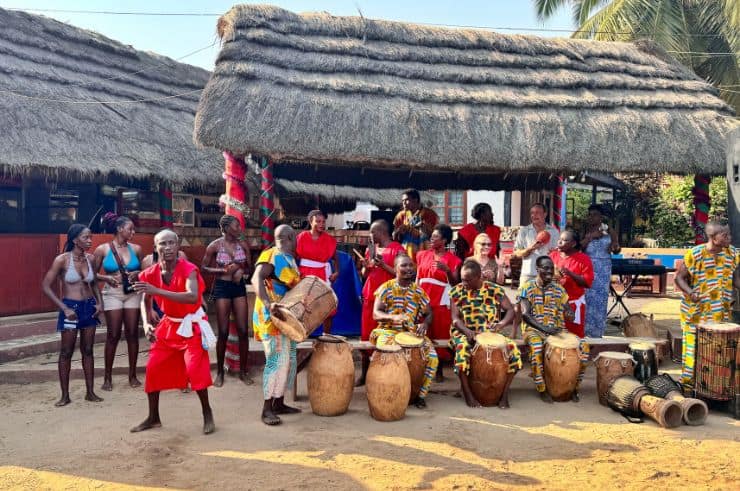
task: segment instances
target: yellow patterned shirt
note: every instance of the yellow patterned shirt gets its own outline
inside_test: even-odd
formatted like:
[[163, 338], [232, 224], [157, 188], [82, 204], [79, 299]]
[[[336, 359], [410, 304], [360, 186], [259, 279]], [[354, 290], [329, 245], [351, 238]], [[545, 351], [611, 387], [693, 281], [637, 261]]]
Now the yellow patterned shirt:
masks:
[[464, 288], [462, 284], [457, 284], [451, 289], [450, 296], [452, 302], [454, 302], [467, 328], [477, 333], [487, 331], [491, 331], [491, 328], [499, 319], [502, 303], [506, 295], [502, 287], [488, 281], [484, 281], [480, 289], [473, 290]]
[[[273, 266], [274, 272], [265, 282], [267, 293], [271, 301], [275, 302], [279, 300], [300, 281], [300, 274], [297, 265], [293, 256], [279, 251], [275, 246], [263, 251], [257, 260], [257, 264], [269, 264]], [[273, 336], [280, 333], [272, 323], [270, 313], [258, 295], [255, 302], [253, 317], [253, 327], [255, 338], [260, 342], [265, 335]]]
[[694, 325], [707, 321], [721, 322], [729, 320], [730, 308], [733, 291], [733, 275], [740, 262], [740, 252], [733, 246], [729, 246], [716, 254], [709, 253], [706, 243], [688, 250], [684, 257], [684, 263], [690, 276], [690, 286], [701, 295], [699, 302], [693, 303], [688, 295], [684, 295], [681, 304], [681, 321]]
[[[566, 308], [570, 309], [568, 302], [568, 296], [565, 290], [560, 284], [553, 281], [543, 287], [538, 286], [536, 279], [528, 281], [518, 289], [518, 299], [527, 299], [530, 305], [530, 315], [542, 325], [562, 330], [565, 328], [565, 320], [564, 316]], [[529, 327], [523, 322], [522, 327], [524, 328]]]
[[414, 328], [416, 324], [422, 321], [427, 310], [430, 302], [429, 298], [424, 290], [415, 283], [411, 283], [408, 287], [401, 286], [395, 278], [382, 284], [376, 291], [375, 296], [380, 299], [385, 306], [385, 312], [394, 315], [405, 314], [409, 321], [403, 326], [398, 326], [386, 321], [378, 321], [378, 328], [398, 330], [410, 330]]

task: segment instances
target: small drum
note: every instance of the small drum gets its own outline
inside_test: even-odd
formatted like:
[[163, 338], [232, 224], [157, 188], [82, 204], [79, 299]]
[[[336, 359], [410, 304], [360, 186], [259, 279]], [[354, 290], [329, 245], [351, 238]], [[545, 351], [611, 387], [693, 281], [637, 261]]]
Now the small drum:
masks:
[[484, 332], [476, 335], [475, 344], [471, 353], [469, 383], [472, 394], [481, 405], [487, 407], [496, 405], [502, 397], [508, 375], [508, 365], [507, 340], [503, 335], [489, 332]]
[[319, 337], [314, 346], [308, 370], [308, 389], [310, 405], [314, 414], [321, 416], [335, 416], [343, 414], [347, 411], [353, 394], [355, 369], [352, 354], [352, 346], [343, 338], [339, 336], [326, 335]]
[[570, 400], [572, 395], [576, 388], [580, 367], [580, 351], [579, 346], [580, 342], [579, 337], [571, 333], [564, 332], [559, 334], [549, 336], [545, 342], [544, 377], [547, 391], [554, 401], [560, 402]]
[[634, 371], [635, 362], [630, 354], [620, 352], [606, 351], [600, 353], [594, 360], [597, 372], [597, 392], [600, 405], [607, 406], [607, 395], [609, 387], [616, 378], [625, 375], [632, 375]]
[[655, 329], [652, 314], [649, 318], [645, 315], [641, 313], [635, 313], [628, 316], [621, 322], [621, 328], [625, 337], [642, 337], [657, 338], [657, 333]]
[[634, 375], [640, 382], [643, 382], [652, 376], [658, 374], [656, 347], [654, 343], [645, 341], [629, 343], [628, 348], [635, 362]]
[[740, 341], [740, 325], [731, 323], [720, 323], [712, 324], [700, 324], [697, 328], [696, 367], [696, 377], [695, 388], [697, 395], [710, 399], [722, 401], [730, 401], [740, 395], [740, 351], [737, 346]]
[[372, 356], [366, 379], [366, 388], [368, 404], [371, 416], [378, 421], [396, 421], [403, 418], [410, 399], [411, 385], [408, 364], [400, 346], [395, 344], [378, 346]]
[[288, 291], [285, 295], [276, 305], [286, 320], [281, 320], [273, 315], [272, 319], [273, 324], [284, 334], [293, 341], [300, 342], [304, 341], [338, 306], [338, 300], [330, 285], [316, 276], [307, 276], [298, 283], [295, 287]]
[[424, 339], [409, 332], [399, 332], [394, 339], [395, 343], [402, 347], [407, 360], [410, 375], [411, 391], [409, 403], [418, 397], [423, 381], [427, 362], [427, 358], [424, 351]]
[[681, 406], [684, 424], [695, 426], [704, 424], [707, 418], [708, 410], [707, 404], [698, 399], [692, 398], [685, 398], [682, 393], [681, 388], [669, 375], [664, 373], [660, 375], [656, 375], [646, 380], [645, 385], [654, 396], [675, 401]]

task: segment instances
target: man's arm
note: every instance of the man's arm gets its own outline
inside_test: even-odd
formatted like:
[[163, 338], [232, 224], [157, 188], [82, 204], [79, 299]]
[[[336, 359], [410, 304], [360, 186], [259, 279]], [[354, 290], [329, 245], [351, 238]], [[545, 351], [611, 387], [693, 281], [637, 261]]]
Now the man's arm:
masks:
[[699, 301], [699, 293], [694, 291], [690, 284], [691, 278], [688, 270], [685, 265], [685, 263], [681, 263], [676, 273], [674, 281], [675, 284], [681, 292], [690, 297], [691, 301], [695, 303]]
[[515, 316], [515, 311], [513, 306], [506, 295], [504, 293], [501, 303], [501, 308], [505, 310], [506, 314], [500, 321], [493, 326], [493, 330], [497, 332], [504, 328], [506, 326], [513, 323]]
[[376, 295], [374, 302], [373, 311], [373, 318], [375, 321], [402, 322], [406, 320], [406, 316], [400, 315], [390, 314], [386, 312], [386, 308], [387, 308], [380, 295]]
[[185, 287], [185, 292], [174, 292], [158, 288], [151, 284], [143, 281], [138, 281], [134, 283], [134, 287], [137, 292], [142, 292], [148, 295], [155, 295], [163, 297], [179, 303], [190, 304], [194, 304], [198, 302], [198, 288], [197, 271], [193, 270], [188, 276]]
[[452, 323], [452, 329], [456, 330], [467, 337], [470, 342], [474, 341], [475, 333], [465, 325], [465, 323], [455, 302], [453, 300], [450, 304], [450, 308]]
[[524, 298], [520, 298], [520, 304], [522, 308], [522, 316], [525, 323], [531, 327], [546, 334], [555, 334], [557, 331], [552, 328], [541, 323], [534, 318], [531, 314], [531, 305], [528, 299]]

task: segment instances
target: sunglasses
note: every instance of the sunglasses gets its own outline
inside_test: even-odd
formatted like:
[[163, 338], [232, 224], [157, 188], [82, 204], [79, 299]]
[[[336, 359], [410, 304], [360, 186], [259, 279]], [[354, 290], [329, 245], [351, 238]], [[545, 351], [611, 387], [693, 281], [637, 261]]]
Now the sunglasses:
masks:
[[485, 247], [492, 247], [492, 243], [480, 243], [480, 246]]

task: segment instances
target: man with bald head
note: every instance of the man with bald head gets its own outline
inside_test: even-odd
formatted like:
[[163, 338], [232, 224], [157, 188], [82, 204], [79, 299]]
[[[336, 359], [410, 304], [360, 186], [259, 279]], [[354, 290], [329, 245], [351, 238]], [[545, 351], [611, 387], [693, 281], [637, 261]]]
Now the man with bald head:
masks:
[[146, 369], [145, 390], [148, 396], [149, 414], [146, 420], [130, 430], [137, 432], [161, 426], [159, 411], [159, 394], [162, 390], [175, 389], [185, 389], [189, 383], [200, 399], [204, 421], [203, 431], [206, 435], [216, 430], [209, 402], [207, 388], [212, 384], [208, 348], [215, 344], [215, 337], [201, 305], [205, 283], [196, 266], [185, 259], [179, 257], [179, 238], [172, 230], [166, 229], [156, 234], [154, 240], [159, 261], [140, 273], [134, 285], [135, 291], [143, 293], [147, 312], [152, 312], [152, 300], [155, 299], [163, 314], [155, 329], [151, 330], [152, 319], [148, 319], [146, 335], [152, 342]]
[[740, 251], [732, 245], [729, 227], [716, 221], [709, 221], [705, 228], [708, 242], [692, 248], [685, 254], [683, 263], [679, 266], [675, 279], [675, 285], [683, 294], [680, 310], [682, 331], [682, 362], [683, 366], [681, 381], [685, 392], [690, 393], [694, 390], [694, 376], [696, 341], [696, 331], [698, 324], [708, 322], [730, 322], [733, 287], [740, 288]]

